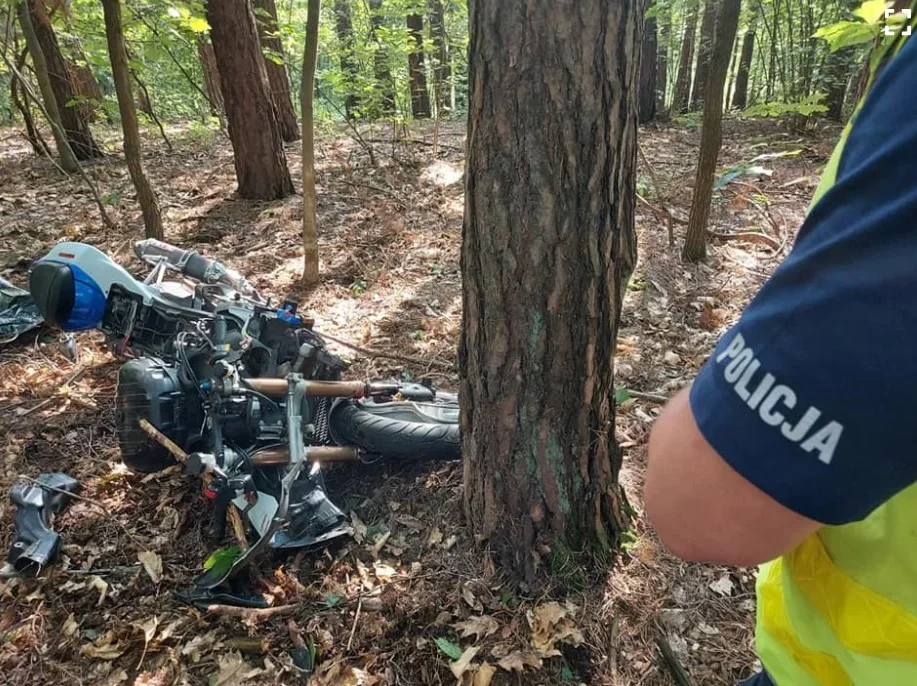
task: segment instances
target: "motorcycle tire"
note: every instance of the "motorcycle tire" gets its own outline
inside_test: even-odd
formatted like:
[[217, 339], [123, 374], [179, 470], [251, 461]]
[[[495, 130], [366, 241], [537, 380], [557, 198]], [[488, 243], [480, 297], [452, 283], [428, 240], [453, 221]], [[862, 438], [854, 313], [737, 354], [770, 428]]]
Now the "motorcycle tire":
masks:
[[332, 436], [339, 445], [354, 445], [370, 453], [388, 458], [403, 459], [461, 460], [461, 451], [458, 418], [458, 401], [455, 395], [439, 394], [435, 402], [412, 402], [400, 401], [376, 402], [371, 399], [341, 403], [332, 409], [330, 423]]

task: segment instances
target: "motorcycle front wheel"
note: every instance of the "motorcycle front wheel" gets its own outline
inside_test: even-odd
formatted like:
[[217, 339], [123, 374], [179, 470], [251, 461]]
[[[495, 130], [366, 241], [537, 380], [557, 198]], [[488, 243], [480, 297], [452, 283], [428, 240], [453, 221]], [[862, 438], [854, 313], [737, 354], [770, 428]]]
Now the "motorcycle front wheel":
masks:
[[377, 402], [372, 398], [344, 402], [335, 406], [331, 411], [330, 422], [332, 436], [338, 445], [355, 445], [369, 453], [396, 459], [460, 460], [461, 456], [459, 428], [459, 406], [457, 395], [438, 392], [434, 401], [426, 402], [393, 400], [386, 402]]

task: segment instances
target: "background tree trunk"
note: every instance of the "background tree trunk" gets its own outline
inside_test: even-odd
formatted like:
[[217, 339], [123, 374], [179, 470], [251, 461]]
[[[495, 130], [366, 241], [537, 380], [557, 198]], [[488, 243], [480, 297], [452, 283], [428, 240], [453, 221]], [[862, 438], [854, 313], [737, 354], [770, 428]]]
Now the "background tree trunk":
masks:
[[91, 70], [85, 66], [76, 63], [71, 60], [66, 60], [66, 66], [71, 85], [75, 95], [83, 100], [78, 106], [80, 116], [87, 122], [94, 123], [97, 119], [97, 111], [103, 98], [101, 90]]
[[220, 117], [225, 111], [219, 73], [212, 44], [205, 40], [199, 40], [197, 47], [198, 53], [202, 68], [204, 87], [211, 109], [211, 114]]
[[435, 64], [433, 69], [435, 101], [437, 110], [437, 115], [441, 117], [448, 114], [451, 110], [452, 72], [449, 40], [446, 30], [444, 5], [441, 0], [430, 0], [430, 24], [433, 43]]
[[638, 119], [641, 124], [649, 122], [655, 118], [657, 97], [657, 23], [654, 16], [645, 20], [640, 58], [638, 105]]
[[431, 114], [430, 99], [427, 87], [424, 52], [423, 47], [423, 20], [422, 15], [415, 13], [407, 15], [406, 21], [411, 40], [411, 47], [408, 55], [411, 96], [412, 114], [414, 118], [429, 118]]
[[673, 94], [672, 110], [676, 115], [686, 111], [689, 103], [690, 90], [692, 79], [692, 69], [694, 57], [694, 47], [697, 28], [697, 20], [698, 10], [696, 6], [692, 6], [688, 11], [685, 30]]
[[734, 39], [733, 45], [730, 51], [731, 55], [727, 75], [727, 80], [724, 93], [724, 108], [728, 108], [732, 93], [739, 59], [740, 43], [736, 35]]
[[339, 50], [341, 71], [347, 77], [347, 92], [345, 98], [345, 112], [348, 119], [354, 119], [360, 106], [360, 100], [356, 93], [357, 79], [359, 72], [354, 55], [354, 41], [351, 9], [349, 0], [335, 0], [333, 7], [336, 21], [336, 30], [340, 46]]
[[233, 149], [239, 196], [248, 199], [267, 200], [278, 199], [291, 195], [294, 191], [285, 159], [279, 127], [275, 115], [259, 40], [255, 18], [250, 0], [210, 0], [207, 4], [207, 18], [211, 28], [211, 38], [217, 63]]
[[74, 152], [71, 148], [67, 139], [52, 86], [47, 64], [40, 46], [26, 1], [22, 0], [17, 4], [17, 13], [27, 48], [32, 57], [35, 74], [46, 110], [60, 160], [62, 168], [68, 172], [74, 172], [78, 170], [78, 163]]
[[143, 215], [146, 237], [162, 239], [164, 235], [160, 209], [156, 195], [149, 182], [145, 173], [142, 162], [139, 128], [133, 97], [128, 59], [124, 42], [121, 13], [120, 0], [102, 0], [108, 48], [118, 102], [124, 141], [123, 145], [125, 157], [129, 171]]
[[309, 0], [300, 95], [303, 118], [302, 158], [303, 194], [303, 233], [304, 261], [303, 282], [308, 285], [316, 283], [319, 279], [319, 270], [317, 236], [317, 197], [315, 181], [314, 158], [314, 78], [317, 60], [318, 34], [320, 15], [320, 0]]
[[722, 0], [716, 22], [716, 28], [705, 95], [700, 149], [688, 226], [682, 256], [686, 261], [697, 261], [706, 258], [706, 234], [716, 165], [722, 137], [723, 93], [729, 56], [736, 33], [741, 0]]
[[71, 147], [78, 161], [101, 157], [103, 153], [97, 145], [93, 137], [87, 121], [80, 115], [80, 109], [73, 104], [75, 97], [69, 77], [65, 62], [50, 20], [42, 0], [28, 0], [32, 23], [45, 60], [61, 121]]
[[[44, 154], [50, 157], [52, 153], [36, 128], [32, 117], [29, 97], [24, 94], [20, 99], [20, 86], [18, 78], [11, 74], [10, 79], [10, 100], [22, 116], [26, 131], [26, 137], [35, 153], [40, 156]], [[16, 68], [21, 72], [23, 71], [28, 49], [18, 50], [18, 42], [14, 42], [14, 50], [18, 51], [16, 62]]]
[[641, 3], [578, 0], [574, 3], [471, 0], [470, 13], [470, 83], [466, 208], [462, 252], [464, 322], [460, 347], [465, 510], [471, 532], [486, 538], [505, 566], [530, 583], [539, 575], [537, 559], [577, 570], [610, 560], [626, 521], [617, 477], [621, 459], [614, 437], [613, 355], [623, 289], [635, 260], [634, 223], [637, 76]]
[[746, 108], [747, 104], [749, 75], [753, 55], [755, 36], [755, 20], [753, 18], [749, 27], [745, 34], [742, 44], [742, 51], [740, 56], [734, 91], [732, 101], [733, 108], [741, 110]]
[[[705, 95], [711, 53], [713, 45], [718, 5], [718, 0], [706, 0], [702, 17], [700, 36], [697, 52], [697, 62], [690, 102], [690, 111], [698, 111], [702, 109]], [[729, 58], [727, 53], [726, 59], [727, 63]]]
[[[272, 98], [281, 135], [284, 141], [289, 142], [300, 140], [300, 130], [291, 96], [291, 89], [285, 63], [279, 63], [265, 56], [264, 61]], [[277, 12], [274, 0], [253, 0], [256, 11], [256, 18], [261, 46], [282, 59], [284, 54], [281, 41], [277, 34]]]
[[853, 62], [852, 57], [855, 53], [855, 48], [845, 48], [832, 53], [828, 57], [824, 71], [825, 75], [822, 87], [826, 90], [826, 98], [824, 103], [827, 107], [826, 117], [838, 122], [842, 121], [850, 70]]
[[672, 24], [671, 9], [663, 8], [658, 24], [659, 28], [657, 35], [656, 88], [656, 107], [657, 115], [665, 113], [667, 100], [668, 74], [668, 54], [671, 43]]
[[370, 14], [370, 37], [376, 45], [373, 59], [375, 83], [379, 113], [383, 116], [389, 116], [395, 113], [395, 102], [394, 83], [389, 65], [388, 50], [380, 38], [378, 29], [384, 25], [384, 18], [382, 14], [382, 0], [369, 0]]

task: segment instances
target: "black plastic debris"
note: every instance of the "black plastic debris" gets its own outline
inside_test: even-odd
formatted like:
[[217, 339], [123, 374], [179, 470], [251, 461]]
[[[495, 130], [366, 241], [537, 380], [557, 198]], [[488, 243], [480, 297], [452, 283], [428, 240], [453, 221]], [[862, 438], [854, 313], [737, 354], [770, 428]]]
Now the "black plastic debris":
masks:
[[41, 324], [43, 320], [34, 301], [28, 291], [18, 288], [0, 276], [0, 344], [12, 341], [19, 335]]

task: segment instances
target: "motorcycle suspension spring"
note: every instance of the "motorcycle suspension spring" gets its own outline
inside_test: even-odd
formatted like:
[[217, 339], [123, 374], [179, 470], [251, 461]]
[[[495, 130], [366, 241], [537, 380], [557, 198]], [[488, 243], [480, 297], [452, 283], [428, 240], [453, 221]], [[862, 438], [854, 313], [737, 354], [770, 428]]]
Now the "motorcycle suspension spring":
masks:
[[314, 439], [315, 443], [320, 445], [327, 444], [330, 440], [330, 424], [329, 420], [331, 400], [329, 397], [320, 397], [316, 404], [314, 418], [314, 430], [315, 428]]

